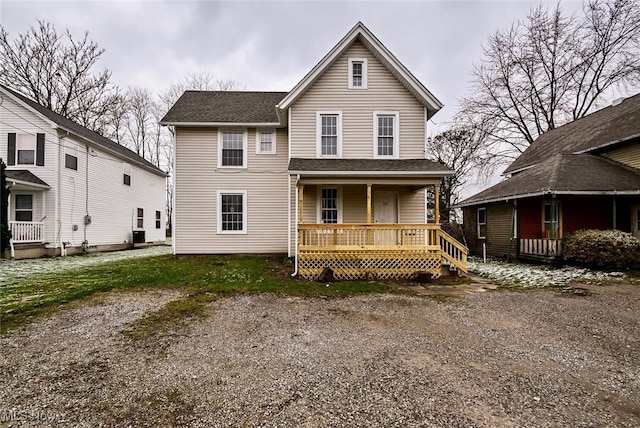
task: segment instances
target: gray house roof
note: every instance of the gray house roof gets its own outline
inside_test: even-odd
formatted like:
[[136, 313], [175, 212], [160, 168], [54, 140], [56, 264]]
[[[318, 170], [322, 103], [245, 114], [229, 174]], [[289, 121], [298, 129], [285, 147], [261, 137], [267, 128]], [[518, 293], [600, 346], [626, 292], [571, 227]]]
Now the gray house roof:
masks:
[[609, 106], [584, 117], [544, 133], [529, 146], [503, 173], [507, 174], [518, 171], [543, 161], [552, 155], [560, 153], [580, 153], [591, 152], [597, 149], [621, 142], [640, 138], [640, 93], [624, 100], [620, 104]]
[[215, 124], [269, 124], [276, 126], [279, 122], [275, 106], [286, 96], [288, 92], [260, 92], [238, 91], [186, 91], [171, 108], [159, 123], [163, 125], [192, 125]]
[[166, 173], [158, 168], [154, 165], [127, 148], [57, 113], [37, 103], [17, 92], [1, 84], [0, 88], [5, 91], [13, 97], [41, 115], [51, 122], [55, 123], [58, 127], [103, 148], [147, 169], [156, 174], [167, 177]]
[[619, 194], [640, 194], [640, 170], [628, 167], [603, 157], [589, 154], [555, 154], [546, 160], [531, 167], [463, 201], [456, 206], [462, 207], [506, 200], [553, 194], [582, 194], [586, 195]]
[[49, 185], [38, 177], [28, 170], [10, 170], [8, 169], [4, 171], [6, 176], [9, 181], [13, 181], [31, 184], [35, 184], [42, 187], [50, 187]]
[[425, 159], [314, 159], [292, 158], [289, 164], [289, 170], [290, 174], [308, 174], [329, 175], [333, 173], [344, 175], [345, 172], [357, 174], [367, 172], [382, 175], [389, 173], [397, 175], [424, 175], [441, 177], [453, 174], [452, 170], [438, 163]]

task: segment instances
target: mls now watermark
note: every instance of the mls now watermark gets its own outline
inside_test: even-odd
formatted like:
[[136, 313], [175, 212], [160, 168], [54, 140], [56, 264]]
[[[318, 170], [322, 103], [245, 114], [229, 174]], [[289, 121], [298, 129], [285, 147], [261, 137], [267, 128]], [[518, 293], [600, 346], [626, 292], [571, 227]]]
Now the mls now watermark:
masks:
[[37, 409], [33, 410], [2, 409], [0, 409], [0, 422], [34, 421], [49, 422], [54, 422], [56, 418], [56, 413], [42, 411]]

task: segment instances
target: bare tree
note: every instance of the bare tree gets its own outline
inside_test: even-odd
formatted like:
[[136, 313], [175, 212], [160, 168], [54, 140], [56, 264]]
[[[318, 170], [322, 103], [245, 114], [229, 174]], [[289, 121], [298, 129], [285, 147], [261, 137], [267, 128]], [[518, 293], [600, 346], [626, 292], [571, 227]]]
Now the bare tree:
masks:
[[211, 91], [211, 90], [228, 91], [237, 91], [243, 88], [239, 82], [231, 79], [221, 79], [217, 77], [213, 73], [205, 71], [199, 72], [191, 72], [180, 81], [172, 83], [168, 89], [159, 95], [160, 100], [167, 112], [186, 90]]
[[485, 134], [479, 129], [463, 124], [459, 121], [454, 121], [451, 126], [434, 137], [427, 140], [427, 149], [428, 157], [437, 162], [448, 167], [454, 171], [453, 175], [442, 178], [440, 194], [441, 220], [443, 224], [456, 219], [451, 207], [459, 201], [460, 189], [474, 177], [476, 183], [486, 179], [492, 171], [492, 162], [489, 161], [492, 155], [488, 154], [485, 149]]
[[462, 100], [461, 109], [477, 127], [483, 126], [500, 159], [515, 158], [542, 133], [584, 116], [603, 104], [604, 98], [614, 91], [638, 85], [640, 74], [640, 10], [637, 0], [590, 0], [583, 5], [583, 16], [565, 16], [559, 4], [551, 11], [541, 6], [531, 11], [526, 20], [517, 22], [505, 31], [498, 31], [490, 37], [484, 49], [482, 62], [473, 69], [471, 94]]
[[116, 100], [113, 93], [115, 88], [110, 82], [111, 72], [105, 69], [96, 73], [93, 70], [104, 51], [96, 43], [89, 39], [86, 31], [81, 39], [75, 39], [68, 30], [59, 35], [54, 26], [43, 21], [39, 21], [37, 26], [11, 40], [9, 34], [4, 27], [0, 25], [0, 78], [3, 83], [31, 98], [38, 103], [64, 116], [98, 132], [103, 132], [108, 124], [104, 121]]

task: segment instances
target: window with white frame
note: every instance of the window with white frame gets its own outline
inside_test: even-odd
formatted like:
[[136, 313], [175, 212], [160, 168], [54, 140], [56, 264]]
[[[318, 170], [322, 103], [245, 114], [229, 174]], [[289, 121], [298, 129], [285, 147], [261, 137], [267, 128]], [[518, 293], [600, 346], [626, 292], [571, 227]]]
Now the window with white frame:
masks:
[[342, 112], [317, 112], [317, 157], [342, 157]]
[[367, 89], [367, 58], [349, 58], [349, 64], [348, 89]]
[[246, 167], [247, 153], [247, 135], [246, 131], [239, 130], [239, 131], [219, 131], [218, 158], [218, 163], [220, 167], [234, 167], [241, 168]]
[[222, 234], [247, 233], [247, 194], [246, 190], [238, 191], [230, 191], [222, 190], [218, 192], [217, 225], [218, 233]]
[[480, 240], [486, 238], [487, 224], [487, 219], [486, 208], [477, 208], [477, 236]]
[[276, 154], [276, 134], [275, 130], [256, 130], [256, 153], [261, 154]]
[[561, 228], [561, 214], [560, 203], [557, 201], [552, 202], [554, 203], [548, 202], [543, 203], [543, 238], [549, 238], [556, 239], [562, 237]]
[[16, 150], [17, 160], [16, 164], [21, 165], [34, 165], [36, 158], [36, 139], [33, 135], [25, 134], [17, 134], [16, 139]]
[[33, 195], [29, 194], [15, 194], [15, 220], [18, 221], [33, 222]]
[[137, 228], [141, 228], [140, 229], [144, 228], [144, 209], [142, 208], [137, 208]]
[[76, 170], [78, 169], [78, 146], [71, 142], [66, 142], [65, 147], [65, 168]]
[[342, 222], [340, 197], [340, 193], [337, 187], [320, 188], [318, 208], [321, 223], [326, 224], [336, 224]]
[[399, 131], [399, 112], [374, 112], [374, 157], [399, 158], [399, 143], [398, 139]]

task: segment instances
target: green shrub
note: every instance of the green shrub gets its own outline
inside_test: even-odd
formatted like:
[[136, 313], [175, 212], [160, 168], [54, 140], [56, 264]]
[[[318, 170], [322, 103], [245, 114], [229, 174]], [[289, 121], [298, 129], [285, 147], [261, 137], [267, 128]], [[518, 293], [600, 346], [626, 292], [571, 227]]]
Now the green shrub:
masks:
[[610, 268], [640, 270], [640, 240], [630, 234], [616, 230], [581, 230], [564, 237], [562, 247], [562, 258], [569, 264], [600, 268]]

